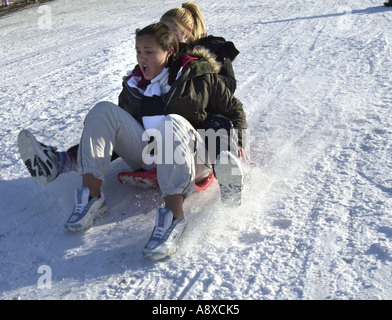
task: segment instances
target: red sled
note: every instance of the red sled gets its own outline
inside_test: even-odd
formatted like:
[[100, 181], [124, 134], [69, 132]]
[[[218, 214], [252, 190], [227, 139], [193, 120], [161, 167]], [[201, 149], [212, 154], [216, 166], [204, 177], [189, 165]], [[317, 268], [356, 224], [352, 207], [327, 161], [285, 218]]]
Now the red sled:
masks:
[[[154, 168], [147, 171], [120, 172], [117, 176], [118, 180], [122, 183], [127, 183], [136, 186], [144, 188], [152, 188], [158, 186], [157, 177], [157, 170], [158, 169]], [[202, 191], [207, 189], [209, 185], [213, 182], [214, 178], [214, 174], [212, 171], [209, 176], [195, 184], [195, 190]]]

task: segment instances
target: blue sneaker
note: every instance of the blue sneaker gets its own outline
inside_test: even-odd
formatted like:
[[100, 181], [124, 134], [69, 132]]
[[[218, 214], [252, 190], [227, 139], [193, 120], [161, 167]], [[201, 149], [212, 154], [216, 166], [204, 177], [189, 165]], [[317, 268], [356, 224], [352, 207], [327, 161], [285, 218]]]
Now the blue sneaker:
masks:
[[151, 236], [148, 242], [145, 246], [142, 252], [144, 256], [149, 258], [155, 260], [161, 259], [172, 254], [177, 251], [178, 247], [178, 243], [182, 235], [186, 229], [186, 219], [184, 218], [183, 220], [173, 219], [173, 215], [172, 211], [166, 208], [161, 208], [157, 210], [156, 219], [156, 224], [154, 228]]
[[104, 216], [109, 212], [105, 204], [105, 200], [102, 191], [99, 198], [95, 197], [89, 200], [89, 194], [90, 192], [88, 187], [79, 187], [75, 192], [75, 205], [74, 210], [70, 217], [66, 223], [65, 228], [71, 231], [77, 232], [80, 231], [84, 231], [90, 228], [93, 224], [96, 219]]

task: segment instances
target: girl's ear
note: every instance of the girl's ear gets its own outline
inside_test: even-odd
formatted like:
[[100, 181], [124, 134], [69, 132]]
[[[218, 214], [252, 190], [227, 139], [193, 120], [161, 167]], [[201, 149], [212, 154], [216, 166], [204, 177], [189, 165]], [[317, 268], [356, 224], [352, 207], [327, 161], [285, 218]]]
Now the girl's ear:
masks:
[[174, 48], [172, 46], [168, 51], [167, 59], [171, 56], [172, 56], [174, 52]]

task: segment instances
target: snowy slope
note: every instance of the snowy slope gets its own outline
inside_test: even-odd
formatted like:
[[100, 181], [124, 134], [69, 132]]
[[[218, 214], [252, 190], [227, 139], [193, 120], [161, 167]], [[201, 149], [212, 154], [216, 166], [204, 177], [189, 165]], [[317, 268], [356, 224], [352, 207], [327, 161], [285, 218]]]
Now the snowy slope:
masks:
[[[228, 211], [220, 206], [218, 186], [215, 182], [207, 192], [195, 193], [185, 206], [191, 227], [178, 252], [166, 261], [154, 263], [143, 259], [141, 251], [153, 227], [155, 209], [162, 204], [159, 195], [154, 189], [146, 192], [119, 183], [115, 175], [127, 166], [120, 160], [113, 163], [104, 187], [110, 214], [84, 234], [70, 234], [62, 228], [72, 209], [74, 189], [81, 183], [77, 173], [63, 175], [44, 188], [34, 183], [18, 156], [16, 141], [20, 129], [29, 129], [43, 142], [63, 150], [78, 143], [86, 113], [98, 100], [116, 101], [121, 88], [121, 78], [135, 63], [134, 30], [155, 21], [168, 9], [180, 5], [181, 1], [143, 1], [56, 0], [40, 10], [34, 8], [0, 19], [1, 48], [0, 125], [0, 299], [392, 299], [392, 135], [390, 110], [392, 103], [392, 30], [392, 11], [381, 6], [383, 0], [331, 1], [302, 0], [198, 1], [208, 24], [208, 32], [232, 40], [241, 52], [234, 64], [238, 82], [237, 96], [244, 104], [249, 122], [251, 160], [247, 167], [248, 176], [242, 207]], [[42, 24], [42, 18], [50, 10], [50, 28]], [[41, 284], [43, 275], [49, 276], [51, 289]]]

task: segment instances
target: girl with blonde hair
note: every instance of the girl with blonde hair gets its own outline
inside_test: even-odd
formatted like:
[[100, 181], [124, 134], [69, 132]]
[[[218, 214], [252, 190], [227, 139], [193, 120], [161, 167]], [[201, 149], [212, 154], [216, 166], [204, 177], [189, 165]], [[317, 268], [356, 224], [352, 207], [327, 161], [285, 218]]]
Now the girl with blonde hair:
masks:
[[219, 74], [222, 79], [231, 92], [234, 92], [236, 88], [236, 81], [232, 64], [239, 52], [231, 41], [227, 41], [221, 37], [216, 37], [212, 35], [207, 35], [205, 21], [199, 8], [194, 2], [184, 2], [181, 7], [177, 7], [169, 10], [161, 17], [161, 21], [167, 24], [177, 36], [177, 40], [182, 43], [181, 47], [183, 51], [190, 50], [197, 46], [201, 46], [207, 49], [213, 54], [215, 55], [216, 60], [220, 63], [221, 67]]
[[197, 5], [192, 2], [184, 2], [181, 7], [174, 8], [168, 11], [161, 17], [161, 21], [164, 22], [170, 26], [172, 30], [177, 36], [178, 41], [181, 42], [186, 43], [190, 42], [191, 43], [195, 42], [201, 38], [206, 36], [206, 24], [200, 10]]

